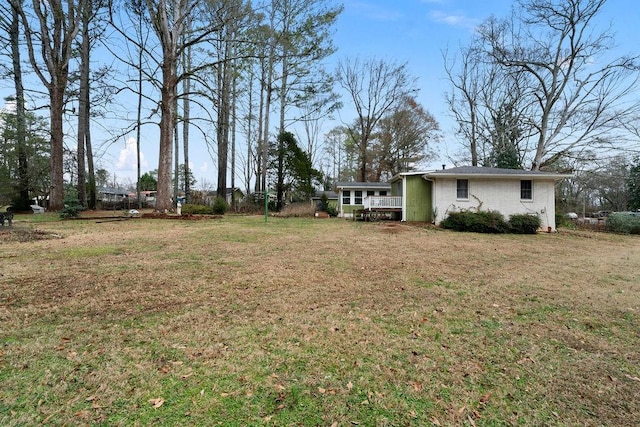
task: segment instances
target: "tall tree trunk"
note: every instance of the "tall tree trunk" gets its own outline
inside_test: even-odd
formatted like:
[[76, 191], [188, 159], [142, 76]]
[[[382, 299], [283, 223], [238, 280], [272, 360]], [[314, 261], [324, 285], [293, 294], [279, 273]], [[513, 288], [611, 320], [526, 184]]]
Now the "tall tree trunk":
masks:
[[[91, 138], [91, 129], [89, 124], [86, 129], [85, 140], [87, 161], [88, 173], [88, 209], [96, 209], [97, 201], [97, 196], [95, 176], [95, 171], [93, 154]], [[90, 117], [89, 111], [87, 111], [87, 116]]]
[[265, 58], [260, 58], [260, 85], [259, 100], [258, 123], [257, 135], [256, 156], [257, 175], [256, 178], [256, 192], [262, 192], [266, 191], [266, 173], [263, 173], [263, 157], [266, 150], [262, 148], [265, 143], [263, 139], [264, 113], [264, 109], [266, 94], [266, 77]]
[[91, 6], [88, 2], [83, 5], [83, 9], [80, 11], [82, 26], [81, 34], [80, 57], [80, 83], [79, 90], [78, 121], [77, 162], [77, 176], [78, 180], [77, 185], [78, 198], [81, 205], [87, 207], [86, 182], [86, 176], [85, 151], [87, 135], [89, 130], [89, 71], [90, 65], [89, 24], [91, 17]]
[[233, 73], [232, 81], [231, 88], [232, 86], [231, 94], [232, 98], [231, 103], [231, 193], [231, 204], [233, 209], [235, 210], [237, 201], [236, 200], [235, 186], [236, 162], [236, 109], [237, 87], [237, 80], [236, 73]]
[[[184, 20], [187, 4], [186, 0], [172, 0], [169, 5], [163, 1], [154, 4], [152, 0], [147, 0], [146, 3], [155, 29], [161, 41], [163, 58], [161, 67], [162, 73], [160, 135], [159, 147], [158, 178], [156, 201], [156, 211], [167, 211], [173, 209], [172, 196], [172, 169], [174, 128], [176, 119], [176, 93], [178, 81], [176, 71], [178, 44], [184, 29]], [[174, 18], [170, 19], [171, 10]]]
[[[49, 208], [54, 211], [62, 209], [64, 196], [64, 182], [63, 157], [64, 139], [63, 129], [64, 97], [68, 82], [69, 68], [69, 60], [72, 53], [72, 44], [79, 29], [76, 11], [82, 7], [83, 0], [78, 0], [77, 4], [72, 0], [68, 0], [67, 10], [63, 9], [61, 2], [41, 2], [33, 0], [33, 11], [39, 25], [37, 32], [32, 30], [29, 25], [31, 21], [21, 8], [19, 12], [24, 26], [29, 58], [34, 71], [47, 89], [49, 96], [51, 144], [50, 161], [50, 177]], [[46, 65], [46, 70], [41, 67], [41, 61], [36, 60], [35, 48], [40, 48], [41, 56]]]
[[[136, 133], [136, 160], [137, 166], [136, 193], [138, 209], [142, 209], [141, 190], [141, 140], [142, 114], [143, 92], [142, 94], [143, 86], [143, 55], [144, 51], [143, 46], [138, 46], [138, 77], [137, 84], [138, 82], [137, 100]], [[138, 24], [141, 29], [143, 25], [143, 17], [142, 13], [138, 13]], [[140, 41], [145, 39], [140, 35]]]
[[280, 89], [280, 113], [278, 145], [277, 168], [276, 174], [277, 178], [276, 190], [277, 192], [277, 211], [281, 210], [284, 204], [284, 182], [285, 168], [284, 164], [285, 140], [281, 137], [285, 131], [285, 121], [287, 97], [288, 62], [288, 47], [286, 38], [289, 30], [285, 23], [284, 34], [282, 42], [281, 72]]
[[12, 15], [10, 33], [10, 40], [12, 55], [12, 60], [14, 79], [14, 83], [16, 94], [16, 148], [18, 159], [18, 188], [19, 200], [16, 204], [15, 208], [19, 210], [28, 210], [30, 205], [29, 190], [30, 184], [28, 170], [28, 161], [26, 151], [26, 122], [25, 111], [24, 88], [22, 80], [22, 71], [20, 59], [19, 30], [19, 10], [20, 4], [15, 4], [12, 0]]
[[230, 39], [229, 41], [230, 33], [228, 30], [226, 40], [222, 42], [224, 53], [223, 62], [218, 69], [219, 104], [218, 109], [218, 126], [217, 130], [218, 148], [217, 158], [218, 162], [218, 171], [217, 196], [226, 200], [228, 161], [230, 104], [231, 80]]
[[185, 50], [183, 57], [184, 70], [187, 76], [183, 81], [183, 119], [182, 123], [183, 139], [184, 165], [184, 175], [185, 173], [184, 186], [185, 199], [188, 204], [190, 201], [191, 185], [189, 177], [190, 177], [189, 160], [189, 137], [190, 115], [190, 96], [191, 84], [189, 74], [191, 70], [191, 47]]
[[[252, 163], [252, 147], [253, 125], [253, 73], [249, 76], [248, 87], [248, 99], [249, 113], [247, 119], [247, 156], [245, 174], [245, 188], [247, 193], [250, 193], [251, 189]], [[259, 149], [260, 148], [256, 147], [256, 158]], [[257, 187], [259, 181], [257, 178], [255, 186]]]
[[66, 78], [64, 78], [65, 84], [60, 84], [50, 85], [49, 90], [49, 94], [51, 103], [50, 110], [51, 147], [50, 158], [50, 178], [49, 201], [49, 210], [58, 211], [63, 208], [64, 192], [64, 186], [63, 153], [64, 145], [63, 122], [64, 100], [64, 94], [66, 86]]
[[178, 100], [176, 96], [175, 103], [175, 109], [176, 113], [174, 116], [174, 135], [173, 133], [174, 141], [174, 169], [173, 192], [172, 207], [177, 207], [177, 198], [179, 190], [179, 182], [181, 173], [180, 169], [179, 158], [179, 151], [180, 145], [178, 127], [178, 117], [177, 113], [178, 109]]
[[176, 78], [174, 72], [174, 63], [173, 54], [166, 52], [162, 67], [163, 81], [161, 92], [161, 109], [160, 132], [158, 173], [158, 183], [156, 205], [156, 210], [162, 211], [173, 209], [171, 198], [172, 190], [172, 167], [173, 145], [173, 135], [175, 120], [175, 104]]

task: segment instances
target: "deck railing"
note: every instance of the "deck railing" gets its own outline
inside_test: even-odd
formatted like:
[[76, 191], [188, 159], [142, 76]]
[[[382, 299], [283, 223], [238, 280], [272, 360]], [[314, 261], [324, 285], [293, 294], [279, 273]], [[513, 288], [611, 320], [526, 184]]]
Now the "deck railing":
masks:
[[402, 196], [366, 196], [363, 201], [364, 207], [365, 210], [380, 209], [402, 209]]

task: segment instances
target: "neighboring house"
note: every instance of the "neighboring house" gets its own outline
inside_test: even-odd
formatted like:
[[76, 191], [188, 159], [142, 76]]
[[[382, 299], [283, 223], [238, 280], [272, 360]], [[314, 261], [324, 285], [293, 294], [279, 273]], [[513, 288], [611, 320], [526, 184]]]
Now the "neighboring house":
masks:
[[104, 202], [118, 202], [123, 200], [127, 198], [129, 193], [127, 191], [114, 188], [110, 187], [99, 187], [98, 189], [97, 200]]
[[391, 192], [391, 185], [384, 183], [362, 182], [339, 182], [335, 185], [338, 191], [338, 217], [353, 218], [355, 211], [364, 209], [364, 198], [372, 196], [388, 196]]
[[[238, 203], [242, 201], [245, 196], [243, 192], [237, 187], [234, 189], [230, 188], [226, 188], [226, 201], [228, 205], [232, 205], [232, 193], [235, 197], [235, 202]], [[209, 191], [205, 197], [205, 205], [212, 205], [217, 197], [217, 191]]]
[[427, 172], [411, 172], [401, 173], [393, 177], [390, 182], [392, 196], [364, 198], [363, 205], [365, 209], [376, 210], [376, 205], [396, 206], [401, 208], [403, 221], [416, 222], [431, 222], [438, 224], [452, 212], [469, 210], [473, 211], [488, 210], [501, 212], [506, 219], [515, 214], [526, 214], [537, 215], [541, 220], [542, 230], [555, 230], [555, 183], [572, 175], [536, 171], [475, 167], [466, 166]]
[[333, 191], [317, 191], [314, 196], [310, 199], [312, 200], [312, 205], [317, 208], [321, 203], [322, 195], [325, 194], [327, 198], [328, 205], [334, 208], [338, 211], [339, 199], [339, 194]]

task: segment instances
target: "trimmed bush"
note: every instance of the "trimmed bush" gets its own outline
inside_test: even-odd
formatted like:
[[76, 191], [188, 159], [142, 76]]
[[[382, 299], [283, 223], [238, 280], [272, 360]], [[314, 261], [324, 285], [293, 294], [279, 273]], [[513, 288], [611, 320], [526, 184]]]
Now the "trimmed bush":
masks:
[[337, 217], [338, 213], [337, 209], [335, 206], [331, 205], [327, 205], [326, 210], [330, 217]]
[[444, 228], [460, 231], [484, 233], [504, 233], [508, 231], [509, 227], [502, 214], [496, 211], [481, 211], [477, 212], [465, 211], [460, 212], [451, 212], [448, 217], [443, 220], [441, 224]]
[[181, 213], [184, 215], [210, 215], [214, 214], [212, 206], [201, 205], [197, 204], [184, 204], [181, 208]]
[[228, 209], [230, 207], [229, 206], [225, 199], [221, 197], [217, 197], [214, 202], [212, 206], [213, 213], [219, 215], [224, 215]]
[[537, 216], [525, 214], [516, 214], [511, 216], [509, 220], [510, 232], [517, 234], [536, 234], [541, 225], [541, 219]]
[[606, 220], [605, 229], [610, 232], [625, 234], [640, 234], [640, 216], [633, 215], [632, 213], [611, 213]]

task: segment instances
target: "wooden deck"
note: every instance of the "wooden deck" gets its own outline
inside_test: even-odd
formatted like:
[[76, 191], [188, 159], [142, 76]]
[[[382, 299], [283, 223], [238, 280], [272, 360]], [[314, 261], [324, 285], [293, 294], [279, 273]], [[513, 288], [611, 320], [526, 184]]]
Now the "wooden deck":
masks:
[[389, 218], [393, 219], [396, 213], [402, 213], [402, 196], [366, 196], [363, 201], [364, 209], [358, 209], [353, 211], [353, 220], [376, 221], [382, 219]]

